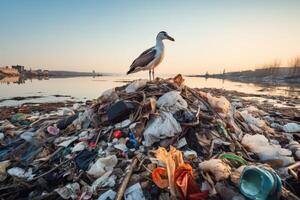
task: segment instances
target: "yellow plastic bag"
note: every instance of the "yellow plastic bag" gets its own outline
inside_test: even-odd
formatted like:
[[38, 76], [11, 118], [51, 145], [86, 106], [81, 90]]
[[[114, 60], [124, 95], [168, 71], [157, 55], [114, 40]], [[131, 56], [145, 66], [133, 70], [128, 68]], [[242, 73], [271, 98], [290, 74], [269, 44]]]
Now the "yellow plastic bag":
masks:
[[175, 186], [174, 177], [175, 171], [178, 166], [184, 163], [183, 161], [182, 152], [178, 150], [172, 146], [170, 146], [170, 150], [168, 153], [166, 149], [161, 147], [156, 150], [155, 154], [157, 159], [162, 163], [166, 165], [167, 172], [170, 189], [171, 194], [172, 196], [176, 196], [176, 190]]

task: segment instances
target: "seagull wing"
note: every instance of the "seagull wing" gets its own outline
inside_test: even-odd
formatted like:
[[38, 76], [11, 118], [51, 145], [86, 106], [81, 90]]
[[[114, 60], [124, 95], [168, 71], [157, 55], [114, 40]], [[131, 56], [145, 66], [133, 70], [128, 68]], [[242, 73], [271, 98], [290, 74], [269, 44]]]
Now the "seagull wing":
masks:
[[133, 62], [130, 67], [130, 70], [126, 73], [128, 74], [132, 73], [139, 68], [140, 69], [147, 66], [150, 62], [154, 60], [156, 53], [156, 49], [153, 47], [150, 48], [146, 50], [136, 58]]

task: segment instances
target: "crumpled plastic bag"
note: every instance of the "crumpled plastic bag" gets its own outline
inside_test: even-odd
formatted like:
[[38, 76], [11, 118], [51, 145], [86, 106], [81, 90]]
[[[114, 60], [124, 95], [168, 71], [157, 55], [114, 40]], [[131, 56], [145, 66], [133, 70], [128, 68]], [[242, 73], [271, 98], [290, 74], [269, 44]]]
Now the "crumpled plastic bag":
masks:
[[69, 137], [60, 137], [55, 140], [54, 143], [58, 145], [56, 146], [67, 147], [72, 143], [78, 139], [78, 136], [71, 136]]
[[158, 160], [166, 166], [168, 176], [168, 180], [171, 194], [172, 196], [176, 196], [176, 191], [174, 179], [174, 175], [176, 168], [180, 165], [184, 163], [183, 161], [182, 152], [178, 150], [172, 146], [170, 146], [170, 150], [168, 153], [166, 149], [161, 147], [156, 150], [155, 155]]
[[97, 100], [99, 102], [104, 104], [108, 102], [115, 102], [118, 98], [119, 100], [119, 97], [116, 91], [115, 92], [115, 88], [110, 88], [112, 89], [105, 90]]
[[174, 114], [175, 112], [179, 110], [186, 109], [188, 106], [187, 102], [181, 96], [179, 91], [170, 91], [161, 96], [157, 101], [157, 105], [159, 109], [170, 112]]
[[146, 85], [148, 80], [144, 79], [140, 79], [138, 80], [137, 80], [128, 85], [125, 89], [126, 93], [130, 93], [135, 92], [140, 88]]
[[247, 134], [243, 137], [242, 141], [242, 145], [244, 146], [252, 152], [256, 153], [261, 161], [268, 161], [281, 160], [283, 166], [286, 166], [295, 162], [294, 158], [292, 157], [292, 153], [290, 150], [282, 148], [281, 147], [280, 145], [270, 144], [267, 138], [263, 135], [255, 134], [257, 135], [251, 135]]
[[174, 175], [174, 179], [176, 186], [177, 187], [182, 198], [182, 199], [195, 200], [203, 200], [207, 198], [208, 196], [208, 190], [201, 192], [199, 187], [195, 180], [194, 179], [192, 172], [192, 167], [188, 164], [182, 163], [184, 164], [179, 165], [179, 166], [176, 170]]
[[109, 189], [109, 190], [102, 194], [101, 195], [97, 200], [107, 200], [111, 199], [112, 200], [113, 198], [114, 200], [117, 194], [116, 192], [111, 189]]
[[91, 188], [91, 189], [94, 194], [97, 190], [97, 188], [106, 187], [110, 187], [110, 188], [115, 186], [116, 180], [116, 175], [111, 175], [112, 171], [111, 169], [110, 171], [106, 172], [100, 177], [93, 182]]
[[211, 96], [210, 92], [209, 94], [208, 92], [206, 96], [208, 101], [208, 102], [211, 106], [211, 107], [215, 109], [215, 111], [222, 113], [228, 113], [231, 105], [229, 101], [223, 96], [219, 97], [220, 98]]
[[180, 125], [176, 120], [171, 113], [165, 112], [161, 112], [160, 115], [153, 118], [149, 121], [148, 122], [145, 128], [144, 132], [145, 144], [146, 146], [150, 146], [161, 139], [165, 139], [165, 138], [174, 136], [176, 134], [181, 132], [182, 130]]
[[300, 160], [300, 144], [296, 141], [292, 141], [288, 144], [287, 148], [293, 152], [296, 157], [296, 158]]
[[75, 152], [83, 151], [86, 147], [87, 146], [85, 142], [80, 142], [76, 144], [72, 149], [72, 153]]
[[124, 200], [145, 200], [145, 195], [144, 197], [143, 191], [140, 184], [138, 183], [135, 184], [126, 189], [125, 193], [124, 194]]
[[231, 169], [229, 165], [225, 163], [220, 159], [209, 159], [211, 160], [204, 161], [199, 164], [200, 169], [204, 171], [205, 172], [209, 172], [215, 177], [216, 181], [220, 181], [224, 180], [228, 178], [231, 172]]
[[158, 187], [162, 189], [167, 188], [169, 184], [167, 175], [167, 171], [166, 169], [161, 167], [159, 167], [155, 168], [152, 172], [152, 179], [153, 181]]
[[282, 127], [283, 131], [288, 132], [286, 133], [291, 133], [300, 132], [300, 125], [295, 123], [288, 123], [286, 124]]
[[253, 125], [259, 128], [264, 128], [262, 127], [267, 126], [264, 120], [262, 120], [258, 118], [253, 117], [248, 111], [249, 110], [244, 110], [240, 112], [240, 113], [245, 121], [248, 123], [246, 124]]
[[72, 123], [76, 128], [78, 130], [83, 129], [87, 129], [91, 123], [90, 115], [91, 117], [92, 115], [92, 109], [87, 109], [86, 111], [82, 112], [81, 111], [78, 115], [78, 119], [77, 117]]
[[79, 184], [75, 182], [76, 183], [67, 184], [66, 186], [59, 188], [55, 189], [54, 191], [58, 193], [63, 199], [77, 199], [78, 195], [80, 192], [80, 186]]
[[90, 175], [96, 178], [98, 178], [102, 176], [104, 174], [109, 171], [112, 171], [113, 169], [116, 165], [118, 161], [117, 157], [115, 155], [111, 155], [104, 158], [99, 158], [91, 167], [87, 172]]
[[19, 178], [23, 178], [29, 180], [31, 180], [32, 179], [34, 175], [31, 173], [33, 172], [32, 168], [29, 168], [28, 171], [26, 171], [23, 169], [19, 167], [14, 167], [9, 169], [8, 168], [7, 172], [9, 175], [14, 176]]

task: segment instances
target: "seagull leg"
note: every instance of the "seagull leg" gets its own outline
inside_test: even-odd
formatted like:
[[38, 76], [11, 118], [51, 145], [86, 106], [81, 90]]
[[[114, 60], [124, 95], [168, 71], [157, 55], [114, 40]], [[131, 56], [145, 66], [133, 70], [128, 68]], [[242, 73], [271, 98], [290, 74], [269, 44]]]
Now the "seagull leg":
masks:
[[151, 82], [151, 69], [149, 69], [149, 78]]
[[152, 75], [154, 81], [154, 67], [152, 70]]

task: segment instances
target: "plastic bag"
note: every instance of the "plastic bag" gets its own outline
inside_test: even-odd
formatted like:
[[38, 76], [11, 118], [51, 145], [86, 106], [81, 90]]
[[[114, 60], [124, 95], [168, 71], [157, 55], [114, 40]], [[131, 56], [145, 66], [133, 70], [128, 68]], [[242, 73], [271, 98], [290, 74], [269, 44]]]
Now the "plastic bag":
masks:
[[128, 85], [125, 89], [126, 93], [130, 93], [135, 92], [140, 88], [146, 85], [147, 84], [147, 80], [145, 79], [139, 79], [141, 80], [137, 80]]
[[77, 183], [72, 183], [70, 184], [69, 184], [63, 187], [55, 189], [56, 192], [64, 199], [77, 199], [77, 195], [80, 191], [80, 185]]
[[145, 200], [145, 198], [140, 184], [138, 183], [135, 184], [126, 189], [125, 193], [124, 194], [124, 199], [127, 200]]
[[156, 117], [151, 119], [147, 124], [144, 131], [145, 144], [146, 146], [150, 146], [161, 139], [174, 136], [176, 134], [181, 132], [182, 130], [180, 125], [176, 120], [171, 113], [165, 112], [161, 112], [159, 116]]
[[166, 149], [161, 147], [157, 149], [155, 153], [156, 157], [161, 163], [165, 164], [167, 170], [169, 185], [172, 196], [176, 196], [176, 192], [174, 178], [174, 174], [176, 169], [179, 165], [183, 164], [182, 152], [178, 150], [172, 146], [170, 146], [170, 150], [168, 153]]
[[285, 131], [285, 132], [290, 133], [300, 132], [300, 125], [299, 125], [295, 123], [289, 123], [285, 125], [281, 128]]
[[159, 108], [162, 110], [168, 111], [174, 113], [177, 111], [184, 109], [186, 109], [188, 106], [187, 102], [181, 96], [179, 91], [172, 91], [166, 93], [158, 99], [157, 104], [158, 108]]
[[118, 178], [114, 175], [111, 175], [112, 171], [111, 169], [110, 171], [106, 172], [100, 177], [93, 182], [91, 188], [91, 189], [94, 194], [97, 190], [97, 188], [106, 187], [114, 187], [116, 183], [116, 178]]
[[261, 161], [268, 161], [281, 160], [283, 166], [286, 166], [295, 162], [294, 158], [291, 156], [292, 154], [291, 150], [286, 149], [280, 147], [282, 146], [278, 145], [270, 144], [267, 139], [264, 135], [258, 135], [260, 134], [252, 135], [247, 134], [243, 137], [242, 141], [242, 145], [243, 145], [251, 151], [257, 154], [259, 157]]
[[192, 167], [188, 164], [183, 163], [177, 168], [174, 175], [174, 179], [176, 186], [177, 187], [182, 198], [180, 199], [197, 200], [202, 200], [207, 198], [208, 196], [208, 190], [201, 192], [199, 187], [197, 183], [196, 183], [192, 174]]
[[158, 167], [156, 168], [152, 171], [152, 179], [155, 184], [160, 188], [164, 189], [164, 188], [168, 187], [169, 183], [168, 184], [167, 171], [166, 169], [161, 167]]
[[199, 164], [200, 169], [204, 171], [205, 172], [210, 172], [215, 177], [216, 181], [219, 181], [224, 180], [228, 178], [231, 172], [231, 169], [229, 165], [225, 163], [220, 159], [211, 159], [206, 161], [205, 161]]
[[211, 96], [211, 94], [207, 93], [207, 97], [206, 95], [209, 104], [218, 112], [223, 113], [228, 113], [229, 110], [231, 105], [229, 101], [223, 96], [219, 97], [220, 98]]
[[118, 161], [116, 156], [114, 155], [110, 156], [108, 156], [104, 158], [99, 158], [91, 167], [87, 172], [88, 174], [94, 176], [92, 177], [98, 178], [108, 171], [112, 171], [115, 166], [116, 165]]

